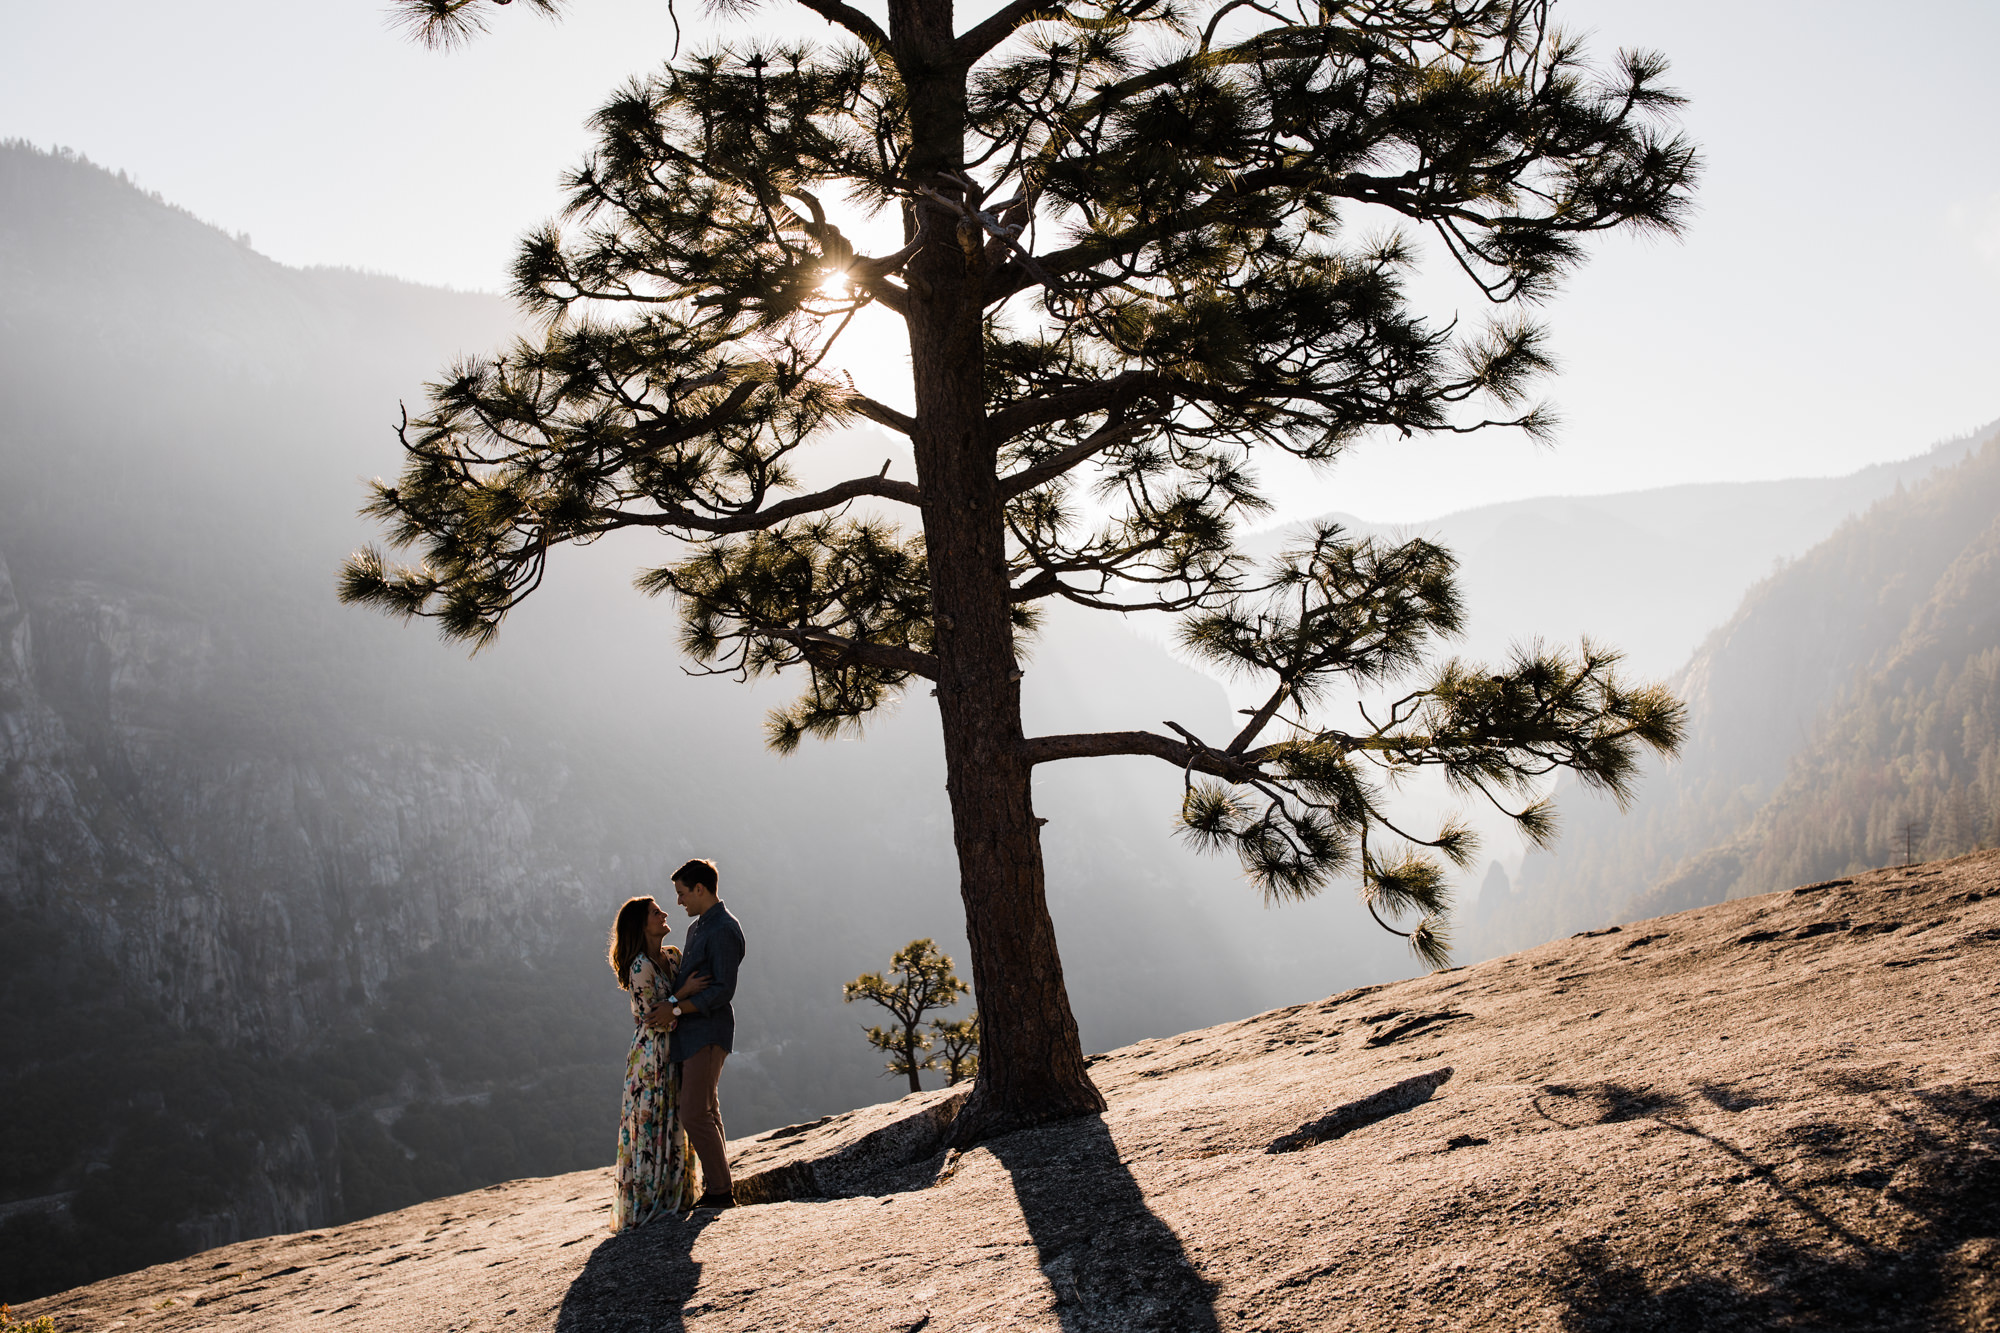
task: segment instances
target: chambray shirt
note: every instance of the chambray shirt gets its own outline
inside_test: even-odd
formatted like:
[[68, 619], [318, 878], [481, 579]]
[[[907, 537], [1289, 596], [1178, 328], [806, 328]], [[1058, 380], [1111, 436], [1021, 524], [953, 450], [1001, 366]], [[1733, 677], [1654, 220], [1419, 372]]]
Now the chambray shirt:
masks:
[[690, 925], [683, 946], [681, 964], [672, 984], [674, 990], [697, 973], [708, 975], [710, 985], [682, 1003], [682, 1015], [670, 1036], [669, 1059], [682, 1062], [708, 1045], [718, 1045], [726, 1052], [733, 1050], [734, 1018], [732, 1004], [739, 968], [746, 950], [743, 932], [738, 921], [720, 900]]

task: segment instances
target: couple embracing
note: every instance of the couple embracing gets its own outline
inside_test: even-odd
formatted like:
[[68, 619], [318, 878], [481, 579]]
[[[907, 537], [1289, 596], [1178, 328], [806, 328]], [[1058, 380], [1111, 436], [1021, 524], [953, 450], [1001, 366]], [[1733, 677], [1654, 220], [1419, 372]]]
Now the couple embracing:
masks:
[[677, 902], [691, 919], [684, 950], [665, 945], [672, 926], [666, 913], [651, 896], [629, 899], [619, 910], [611, 936], [610, 963], [630, 1001], [636, 1029], [628, 1056], [617, 1158], [611, 1229], [616, 1233], [690, 1208], [715, 1210], [734, 1206], [718, 1092], [722, 1064], [733, 1046], [734, 1020], [731, 1004], [745, 947], [741, 926], [718, 897], [718, 875], [713, 861], [696, 859], [675, 870], [672, 881]]

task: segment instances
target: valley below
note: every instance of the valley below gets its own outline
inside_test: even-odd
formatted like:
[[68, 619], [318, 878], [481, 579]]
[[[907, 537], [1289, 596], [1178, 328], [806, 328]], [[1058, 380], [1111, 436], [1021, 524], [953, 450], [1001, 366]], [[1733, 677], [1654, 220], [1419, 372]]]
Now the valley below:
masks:
[[1454, 1328], [1579, 1330], [1996, 1329], [2000, 1315], [2000, 851], [1885, 869], [1584, 934], [1483, 963], [1272, 1011], [1235, 1023], [1130, 1045], [1092, 1060], [1110, 1111], [944, 1153], [953, 1093], [932, 1092], [733, 1142], [744, 1206], [704, 1224], [667, 1222], [609, 1237], [606, 1170], [515, 1181], [337, 1227], [243, 1242], [28, 1303], [65, 1333], [115, 1329], [622, 1330], [1286, 1330]]

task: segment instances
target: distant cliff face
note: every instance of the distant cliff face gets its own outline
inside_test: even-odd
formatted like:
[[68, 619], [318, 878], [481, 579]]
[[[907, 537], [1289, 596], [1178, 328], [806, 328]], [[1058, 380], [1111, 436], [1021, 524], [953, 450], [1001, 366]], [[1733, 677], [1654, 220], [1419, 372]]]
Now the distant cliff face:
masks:
[[[1933, 855], [1953, 855], [2000, 842], [2000, 518], [1977, 529], [1936, 578], [1892, 582], [1882, 600], [1910, 600], [1899, 631], [1816, 719], [1810, 741], [1793, 756], [1783, 780], [1749, 823], [1715, 846], [1685, 861], [1641, 898], [1638, 908], [1667, 910], [1755, 892], [1761, 886], [1791, 878], [1816, 879]], [[1993, 446], [1979, 468], [1969, 463], [1956, 478], [1966, 501], [2000, 513], [2000, 446]]]
[[[47, 1284], [231, 1239], [325, 1222], [515, 1170], [587, 1165], [605, 1154], [601, 1106], [547, 1092], [525, 1109], [507, 1102], [518, 1083], [547, 1077], [616, 1094], [617, 994], [600, 974], [603, 903], [657, 880], [664, 851], [649, 841], [631, 774], [580, 756], [559, 719], [507, 716], [522, 690], [492, 672], [461, 682], [421, 635], [337, 612], [330, 592], [334, 567], [353, 539], [355, 495], [400, 397], [456, 351], [496, 341], [512, 322], [504, 303], [351, 274], [288, 271], [86, 163], [12, 146], [0, 150], [0, 1107], [0, 1282]], [[495, 995], [471, 990], [487, 975], [534, 978]], [[654, 772], [645, 794], [656, 802], [673, 784]]]
[[174, 1024], [227, 1044], [293, 1055], [378, 993], [400, 964], [430, 952], [505, 956], [547, 945], [561, 920], [597, 906], [604, 884], [626, 879], [601, 818], [555, 817], [571, 774], [523, 746], [491, 764], [462, 749], [367, 734], [327, 737], [310, 749], [280, 734], [245, 734], [232, 643], [186, 606], [97, 581], [62, 581], [24, 595], [0, 564], [0, 616], [7, 624], [0, 720], [6, 760], [0, 784], [0, 899], [59, 913], [82, 926], [89, 951], [115, 963], [123, 986], [143, 996]]
[[[333, 1220], [424, 1193], [386, 1180], [344, 1181], [343, 1166], [376, 1174], [402, 1150], [380, 1130], [369, 1108], [488, 1087], [491, 1080], [438, 1064], [452, 1015], [414, 1026], [395, 980], [452, 961], [505, 970], [573, 943], [605, 893], [659, 874], [607, 829], [600, 809], [570, 801], [574, 777], [547, 750], [525, 745], [488, 757], [433, 741], [322, 733], [310, 746], [243, 713], [242, 645], [184, 604], [95, 580], [25, 586], [0, 562], [0, 995], [10, 1030], [0, 1049], [0, 1079], [13, 1109], [0, 1167], [4, 1198], [31, 1199], [0, 1225], [0, 1266], [12, 1287], [94, 1271], [93, 1255], [118, 1246], [127, 1262]], [[539, 996], [557, 1038], [523, 1064], [544, 1072], [584, 1059], [611, 1066], [618, 1033], [560, 986]], [[382, 1023], [402, 1024], [401, 1038], [384, 1040]]]

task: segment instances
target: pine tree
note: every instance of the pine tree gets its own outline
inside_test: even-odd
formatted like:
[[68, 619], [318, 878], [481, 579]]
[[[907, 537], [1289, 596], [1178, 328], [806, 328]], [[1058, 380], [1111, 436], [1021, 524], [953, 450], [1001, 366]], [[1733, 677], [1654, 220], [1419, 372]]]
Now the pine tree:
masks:
[[932, 1066], [946, 1072], [947, 1087], [976, 1076], [978, 1068], [979, 1022], [976, 1012], [971, 1018], [957, 1020], [934, 1019], [932, 1026], [937, 1053], [932, 1059]]
[[[907, 1077], [911, 1093], [921, 1091], [920, 1070], [936, 1067], [934, 1059], [926, 1054], [932, 1046], [932, 1035], [924, 1030], [925, 1014], [950, 1007], [971, 988], [955, 976], [953, 960], [927, 938], [914, 940], [894, 955], [888, 973], [867, 973], [844, 985], [843, 1001], [869, 1000], [887, 1009], [897, 1022], [892, 1026], [866, 1028], [869, 1043], [889, 1056], [885, 1072]], [[963, 1050], [954, 1050], [952, 1083], [957, 1081], [956, 1070], [963, 1059]], [[930, 1025], [942, 1029], [941, 1020]]]
[[[1474, 855], [1467, 829], [1404, 830], [1385, 802], [1398, 777], [1425, 767], [1506, 807], [1532, 839], [1551, 831], [1534, 782], [1557, 767], [1623, 794], [1639, 748], [1677, 745], [1681, 711], [1664, 691], [1621, 684], [1612, 651], [1532, 648], [1491, 669], [1434, 656], [1462, 621], [1451, 554], [1428, 542], [1383, 543], [1324, 526], [1263, 569], [1233, 549], [1236, 526], [1268, 507], [1250, 463], [1261, 450], [1328, 465], [1363, 437], [1550, 425], [1529, 390], [1549, 364], [1540, 327], [1515, 313], [1475, 328], [1427, 321], [1405, 299], [1419, 230], [1498, 312], [1544, 298], [1599, 231], [1675, 231], [1697, 166], [1657, 55], [1627, 52], [1599, 67], [1553, 26], [1548, 0], [1395, 0], [1287, 5], [1159, 0], [1013, 0], [959, 31], [950, 0], [886, 0], [886, 24], [840, 0], [797, 0], [840, 34], [824, 46], [748, 41], [683, 57], [618, 92], [595, 117], [598, 148], [570, 177], [568, 215], [523, 242], [513, 289], [547, 334], [451, 368], [403, 430], [404, 470], [366, 508], [419, 563], [394, 567], [372, 548], [349, 561], [342, 593], [481, 645], [537, 586], [553, 549], [633, 528], [672, 538], [639, 586], [675, 597], [687, 653], [718, 673], [801, 672], [804, 692], [769, 725], [775, 747], [847, 730], [918, 681], [936, 693], [985, 1051], [959, 1140], [1103, 1106], [1085, 1070], [1049, 915], [1031, 779], [1037, 765], [1101, 755], [1150, 754], [1185, 775], [1184, 829], [1198, 845], [1232, 850], [1267, 897], [1299, 898], [1345, 877], [1433, 963], [1444, 959], [1445, 869]], [[1267, 700], [1229, 737], [1165, 729], [1026, 737], [1019, 712], [1023, 655], [1050, 598], [1104, 611], [1177, 613], [1190, 651], [1265, 682]], [[832, 345], [864, 306], [892, 311], [907, 333], [912, 411], [874, 399], [825, 367]], [[793, 484], [797, 451], [864, 419], [910, 438], [915, 480], [865, 474], [815, 491]], [[406, 17], [437, 41], [475, 31], [490, 0], [402, 0]], [[1392, 685], [1401, 699], [1354, 730], [1331, 726], [1318, 707], [1341, 688]], [[874, 246], [868, 216], [894, 231]]]

